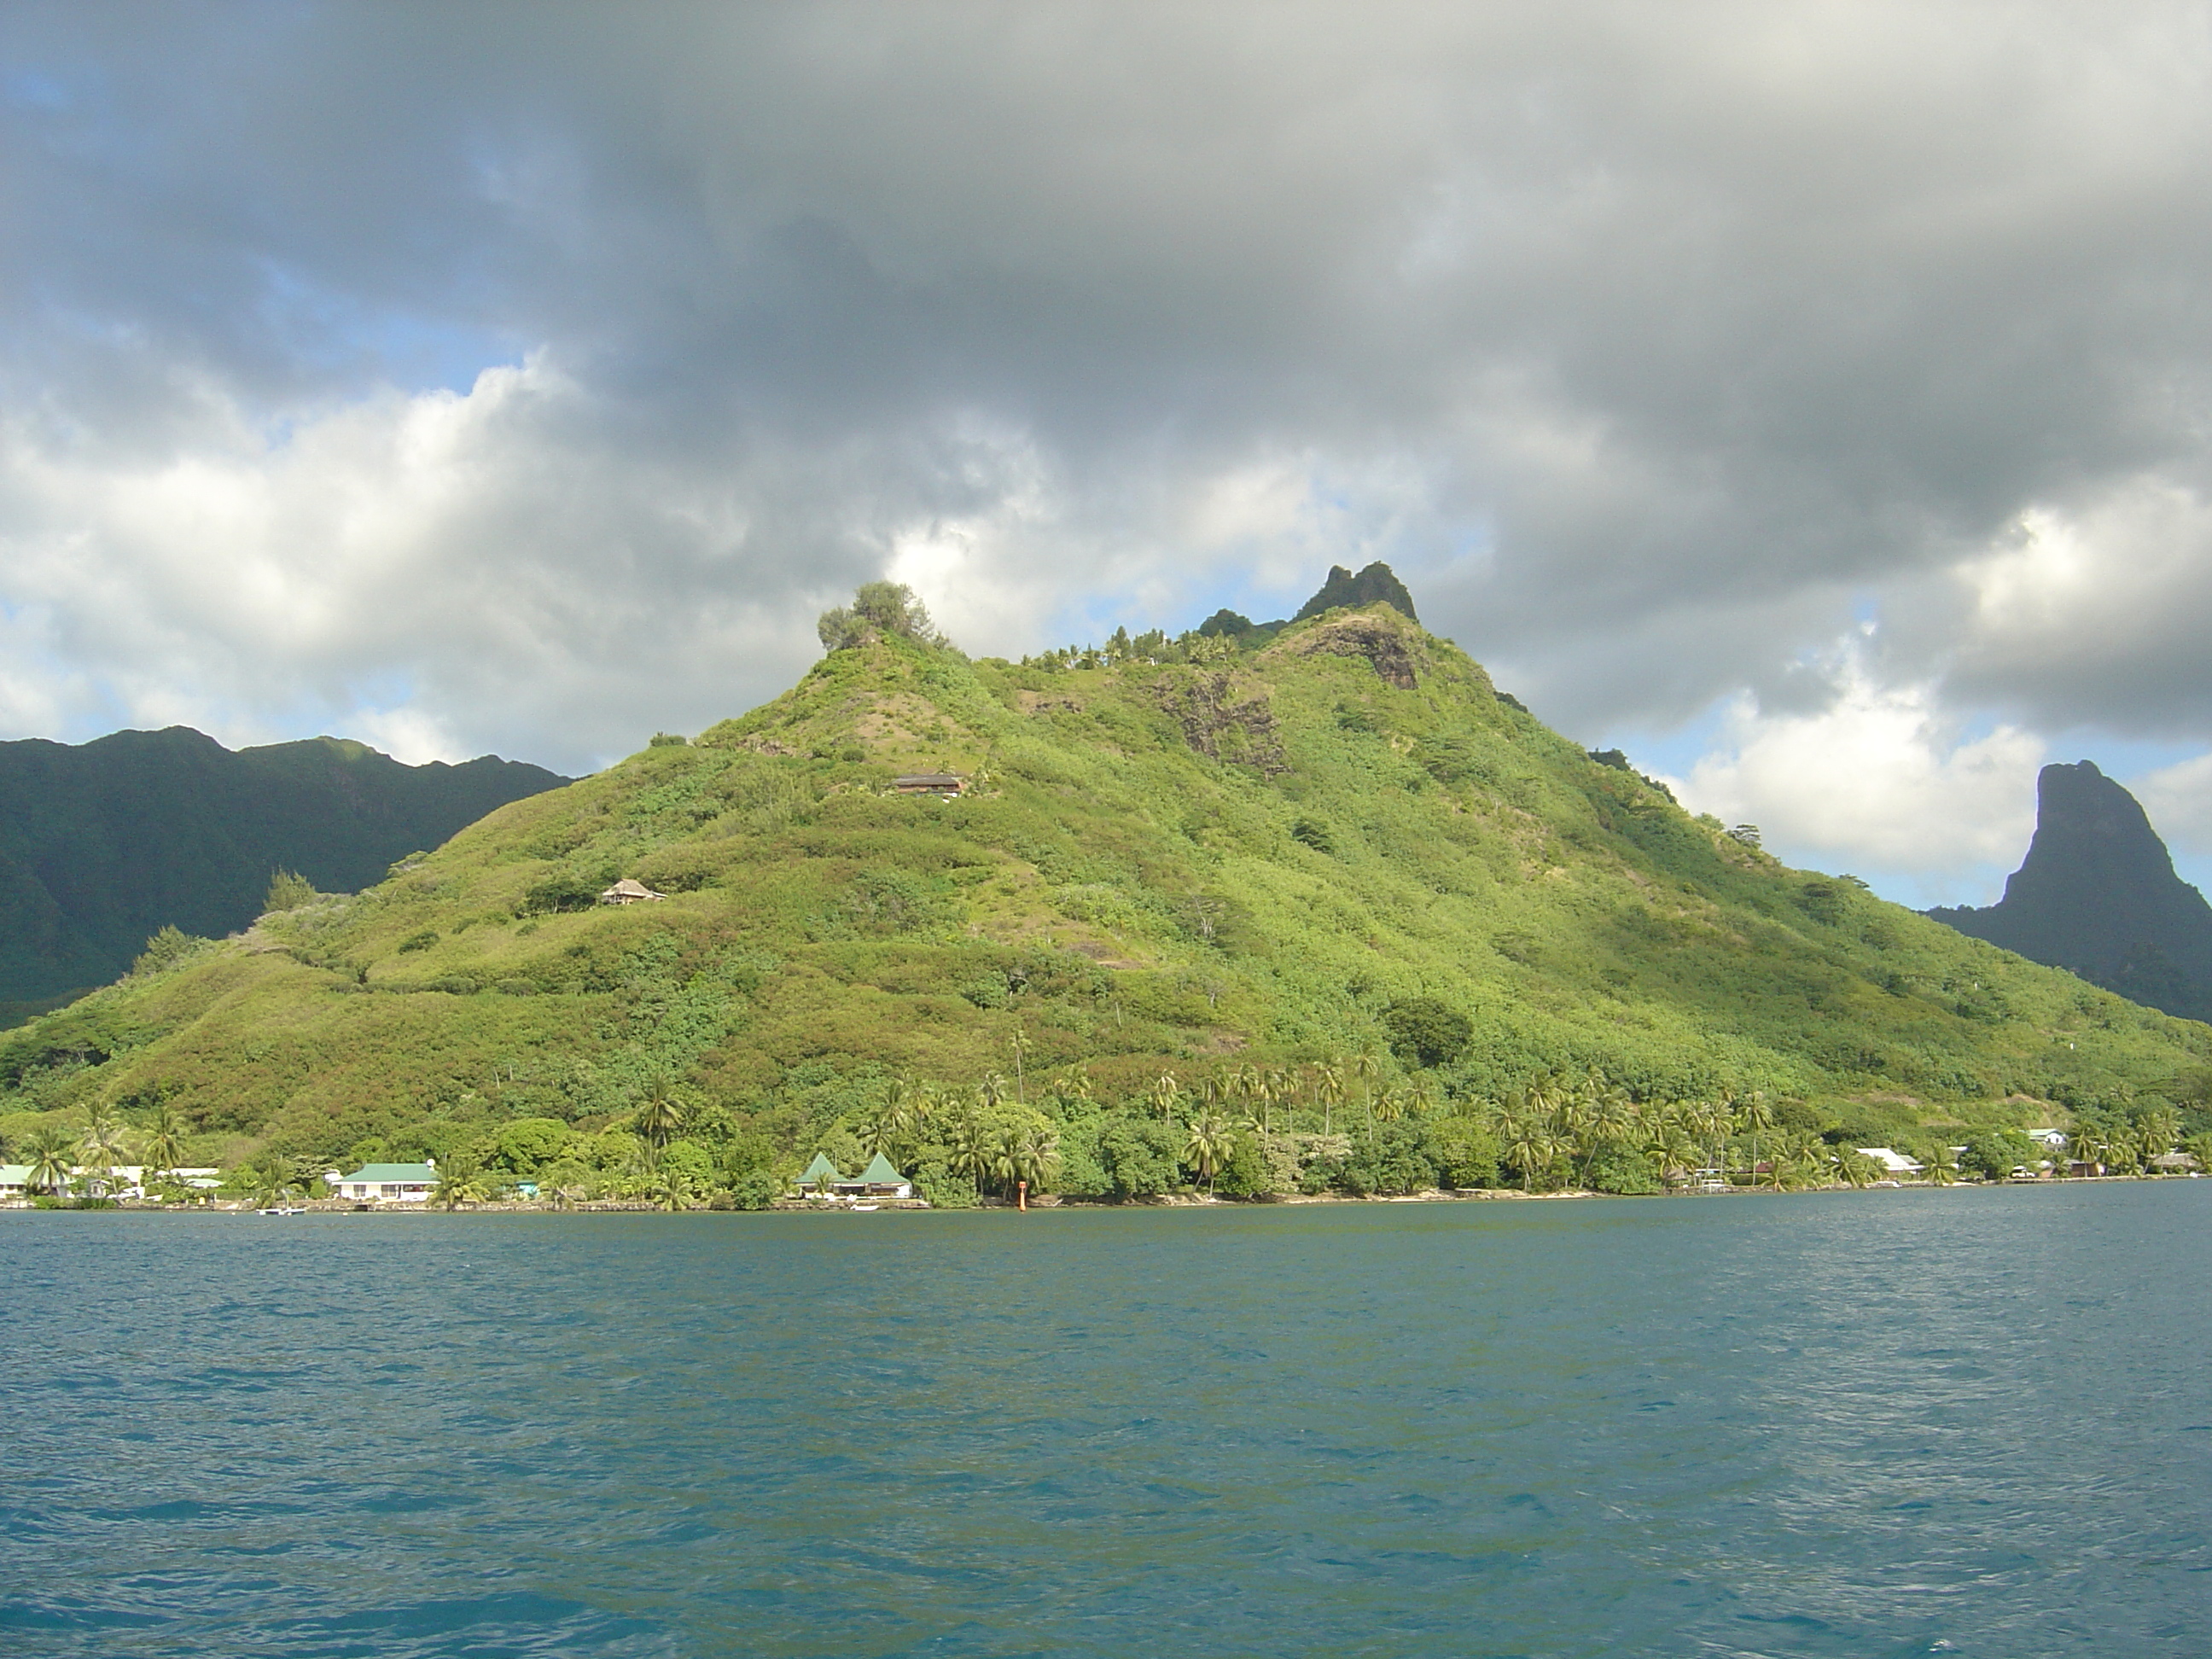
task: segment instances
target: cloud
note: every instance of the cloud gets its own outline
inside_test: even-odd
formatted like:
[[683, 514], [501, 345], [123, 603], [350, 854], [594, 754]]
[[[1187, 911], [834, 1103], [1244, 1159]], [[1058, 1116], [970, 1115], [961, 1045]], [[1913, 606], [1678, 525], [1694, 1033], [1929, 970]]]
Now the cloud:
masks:
[[1800, 712], [1769, 713], [1747, 695], [1731, 704], [1720, 743], [1676, 787], [1690, 809], [1761, 827], [1768, 848], [1794, 863], [1903, 878], [1922, 903], [1991, 901], [1990, 878], [2016, 865], [2034, 828], [2036, 775], [2044, 757], [2044, 743], [2031, 733], [2006, 726], [1974, 736], [1961, 731], [1931, 689], [1880, 685], [1866, 673], [1862, 647], [1856, 641], [1839, 647], [1828, 664], [1833, 694], [1825, 707]]
[[[1431, 622], [1570, 729], [1668, 726], [1721, 702], [1753, 711], [1712, 773], [1779, 824], [1821, 793], [1760, 736], [1812, 719], [1868, 747], [1899, 744], [1894, 804], [2015, 813], [1973, 782], [2068, 726], [2212, 738], [2203, 409], [2212, 351], [2201, 279], [2212, 251], [2212, 45], [2192, 8], [1850, 6], [1809, 12], [1694, 0], [1679, 6], [1011, 7], [309, 8], [282, 14], [16, 8], [0, 27], [0, 606], [9, 617], [0, 718], [19, 732], [175, 717], [244, 737], [338, 726], [579, 766], [772, 695], [811, 656], [814, 612], [878, 573], [911, 579], [970, 648], [1014, 653], [1121, 621], [1190, 624], [1225, 595], [1288, 610], [1331, 563], [1390, 559]], [[1869, 610], [1883, 617], [1840, 703], [1802, 667]], [[1954, 869], [1972, 839], [1866, 830], [1838, 845]]]

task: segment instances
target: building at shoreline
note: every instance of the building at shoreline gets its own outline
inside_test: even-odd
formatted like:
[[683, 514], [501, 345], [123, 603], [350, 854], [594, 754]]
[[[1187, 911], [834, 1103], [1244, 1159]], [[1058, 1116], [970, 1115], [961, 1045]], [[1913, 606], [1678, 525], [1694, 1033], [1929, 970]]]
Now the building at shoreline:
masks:
[[427, 1205], [438, 1181], [434, 1158], [419, 1163], [371, 1163], [349, 1174], [327, 1173], [324, 1178], [335, 1196], [374, 1204]]

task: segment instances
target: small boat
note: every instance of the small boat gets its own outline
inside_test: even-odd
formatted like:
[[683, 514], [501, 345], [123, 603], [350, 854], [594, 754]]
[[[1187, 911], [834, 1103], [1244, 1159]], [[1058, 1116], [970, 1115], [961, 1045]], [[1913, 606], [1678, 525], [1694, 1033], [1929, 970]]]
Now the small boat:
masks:
[[872, 1212], [879, 1210], [880, 1205], [874, 1203], [858, 1203], [849, 1206], [854, 1212]]
[[287, 1217], [301, 1215], [306, 1213], [304, 1207], [281, 1206], [277, 1207], [263, 1209], [257, 1212], [259, 1215]]

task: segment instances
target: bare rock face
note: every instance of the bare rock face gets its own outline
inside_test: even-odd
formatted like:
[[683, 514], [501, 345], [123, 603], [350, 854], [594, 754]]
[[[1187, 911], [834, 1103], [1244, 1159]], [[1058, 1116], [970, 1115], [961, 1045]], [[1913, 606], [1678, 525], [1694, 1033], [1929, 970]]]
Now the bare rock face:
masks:
[[1356, 575], [1343, 567], [1333, 565], [1322, 586], [1297, 612], [1295, 620], [1304, 620], [1338, 608], [1361, 609], [1379, 602], [1389, 604], [1409, 621], [1419, 622], [1409, 592], [1387, 563], [1376, 561], [1362, 568]]
[[1326, 623], [1295, 638], [1282, 647], [1293, 654], [1326, 653], [1364, 658], [1385, 683], [1401, 690], [1418, 689], [1414, 655], [1406, 626], [1376, 608]]
[[1933, 909], [1929, 917], [2039, 962], [2065, 968], [2119, 994], [2178, 1016], [2212, 1018], [2212, 905], [2174, 872], [2169, 853], [2133, 796], [2088, 762], [2047, 766], [2039, 776], [2039, 824], [2022, 866], [2008, 879], [2002, 900], [1996, 907]]

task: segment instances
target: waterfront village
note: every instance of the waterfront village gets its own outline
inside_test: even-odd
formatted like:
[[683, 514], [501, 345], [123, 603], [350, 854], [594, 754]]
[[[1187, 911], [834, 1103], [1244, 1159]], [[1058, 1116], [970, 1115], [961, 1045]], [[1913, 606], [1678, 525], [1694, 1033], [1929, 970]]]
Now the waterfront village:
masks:
[[[434, 1158], [416, 1162], [368, 1162], [350, 1171], [326, 1170], [313, 1185], [273, 1186], [259, 1170], [64, 1160], [49, 1152], [40, 1162], [0, 1164], [0, 1207], [198, 1209], [287, 1214], [319, 1211], [534, 1209], [634, 1210], [674, 1207], [635, 1197], [586, 1196], [524, 1179], [492, 1186], [474, 1172], [441, 1171]], [[915, 1182], [879, 1149], [852, 1176], [821, 1152], [766, 1202], [745, 1207], [798, 1210], [929, 1209]], [[1984, 1170], [1978, 1179], [2008, 1185], [2058, 1181], [2203, 1176], [2199, 1158], [2178, 1149], [2146, 1157], [2132, 1170], [2118, 1169], [2069, 1146], [2066, 1132], [2043, 1127], [2025, 1133], [2041, 1155], [2002, 1176]], [[1970, 1147], [1948, 1147], [1951, 1158], [1932, 1167], [1885, 1146], [1855, 1149], [1861, 1178], [1841, 1184], [1868, 1189], [1953, 1184]], [[1671, 1191], [1707, 1194], [1780, 1189], [1784, 1183], [1773, 1160], [1755, 1160], [1748, 1169], [1716, 1166], [1686, 1170]], [[1536, 1194], [1524, 1188], [1437, 1188], [1399, 1197], [1432, 1200], [1602, 1195], [1571, 1186]], [[981, 1200], [1008, 1207], [1058, 1207], [1066, 1201], [1060, 1194], [1035, 1194], [1023, 1180], [1010, 1195]], [[1189, 1194], [1183, 1201], [1208, 1201], [1209, 1194]]]

